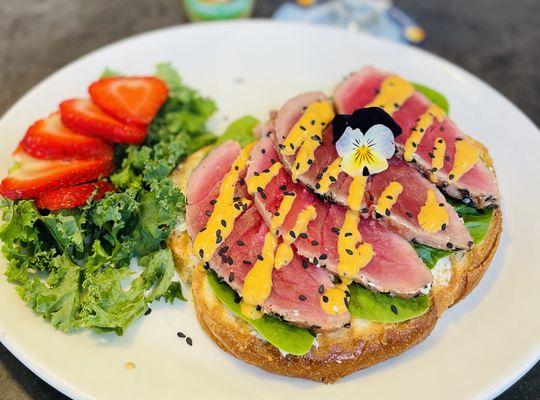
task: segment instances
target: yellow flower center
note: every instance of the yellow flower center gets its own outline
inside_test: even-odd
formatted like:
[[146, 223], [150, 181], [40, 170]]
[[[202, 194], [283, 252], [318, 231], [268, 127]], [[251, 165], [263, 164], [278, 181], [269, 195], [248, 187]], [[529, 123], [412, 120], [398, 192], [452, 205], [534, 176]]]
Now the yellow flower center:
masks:
[[370, 146], [363, 145], [356, 148], [355, 153], [355, 163], [360, 166], [373, 163], [375, 160], [375, 155], [373, 151]]

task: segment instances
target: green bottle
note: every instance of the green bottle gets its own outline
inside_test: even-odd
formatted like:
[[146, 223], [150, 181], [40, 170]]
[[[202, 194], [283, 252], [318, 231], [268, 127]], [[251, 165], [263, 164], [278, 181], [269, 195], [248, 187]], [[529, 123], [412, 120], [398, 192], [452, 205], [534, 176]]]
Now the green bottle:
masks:
[[254, 0], [183, 0], [184, 8], [188, 18], [192, 21], [205, 21], [216, 20], [235, 19], [249, 17], [253, 10], [254, 4]]

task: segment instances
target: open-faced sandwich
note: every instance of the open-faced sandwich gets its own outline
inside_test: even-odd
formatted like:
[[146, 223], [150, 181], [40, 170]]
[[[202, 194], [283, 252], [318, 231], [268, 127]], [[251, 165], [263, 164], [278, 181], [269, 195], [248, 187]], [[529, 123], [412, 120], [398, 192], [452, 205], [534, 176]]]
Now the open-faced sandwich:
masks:
[[192, 282], [194, 302], [200, 324], [219, 347], [240, 359], [274, 373], [331, 383], [351, 373], [397, 355], [423, 340], [431, 331], [442, 313], [470, 292], [480, 280], [496, 250], [501, 231], [500, 195], [492, 162], [485, 147], [460, 131], [448, 115], [447, 101], [433, 90], [367, 66], [338, 85], [331, 99], [321, 92], [304, 93], [290, 100], [255, 130], [256, 142], [221, 141], [218, 145], [201, 149], [181, 164], [172, 176], [187, 197], [186, 223], [168, 238], [182, 277]]

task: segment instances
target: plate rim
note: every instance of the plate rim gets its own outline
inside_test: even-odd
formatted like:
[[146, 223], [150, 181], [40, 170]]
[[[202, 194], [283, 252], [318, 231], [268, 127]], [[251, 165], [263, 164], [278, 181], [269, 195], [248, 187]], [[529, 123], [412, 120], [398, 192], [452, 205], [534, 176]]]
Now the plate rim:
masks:
[[[0, 122], [10, 117], [17, 107], [35, 92], [59, 75], [101, 52], [117, 46], [136, 41], [144, 37], [155, 36], [172, 33], [176, 31], [218, 29], [223, 26], [232, 26], [236, 25], [247, 26], [255, 30], [259, 26], [266, 25], [295, 27], [299, 29], [304, 29], [337, 31], [349, 35], [356, 35], [373, 42], [382, 42], [405, 48], [412, 52], [421, 54], [460, 73], [469, 80], [489, 91], [491, 95], [503, 100], [515, 112], [536, 130], [540, 131], [538, 127], [531, 118], [502, 93], [486, 82], [464, 68], [444, 58], [425, 49], [395, 42], [385, 38], [376, 37], [363, 32], [347, 32], [335, 27], [319, 25], [313, 25], [303, 22], [277, 21], [269, 19], [254, 19], [210, 22], [183, 23], [150, 30], [122, 38], [99, 47], [70, 61], [46, 76], [17, 98], [0, 117]], [[17, 343], [16, 339], [5, 335], [0, 335], [0, 341], [10, 353], [42, 380], [66, 396], [76, 399], [94, 399], [94, 397], [59, 375], [42, 363], [34, 359], [30, 353]], [[526, 374], [534, 365], [540, 361], [540, 342], [537, 350], [531, 351], [529, 359], [519, 363], [520, 368], [516, 368], [515, 373], [497, 384], [485, 385], [485, 393], [491, 398], [496, 397], [509, 388]], [[4, 328], [0, 324], [0, 329]]]

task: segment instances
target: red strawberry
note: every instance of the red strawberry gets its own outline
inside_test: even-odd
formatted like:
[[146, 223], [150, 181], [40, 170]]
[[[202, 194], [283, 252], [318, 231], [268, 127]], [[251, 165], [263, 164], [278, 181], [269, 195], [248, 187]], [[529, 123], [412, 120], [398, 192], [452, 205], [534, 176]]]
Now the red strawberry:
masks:
[[101, 139], [77, 134], [67, 128], [63, 125], [60, 117], [60, 113], [56, 112], [47, 117], [36, 122], [29, 128], [21, 143], [25, 151], [34, 157], [46, 159], [60, 159], [75, 158], [79, 159], [86, 158], [107, 157], [112, 158], [112, 147]]
[[0, 184], [0, 194], [11, 199], [25, 199], [34, 198], [47, 191], [91, 181], [108, 176], [113, 170], [113, 164], [111, 158], [100, 158], [81, 160], [46, 160], [34, 158], [26, 153], [21, 146], [14, 153], [14, 157], [17, 162], [16, 166], [4, 180]]
[[62, 102], [59, 107], [63, 124], [75, 132], [86, 135], [96, 136], [114, 143], [120, 143], [141, 144], [144, 140], [146, 136], [146, 128], [133, 125], [127, 125], [107, 114], [88, 99], [71, 99]]
[[160, 107], [167, 98], [168, 94], [168, 89], [165, 83], [160, 79], [153, 77], [111, 77], [101, 79], [91, 84], [89, 88], [90, 95], [93, 102], [105, 111], [126, 123], [132, 123], [145, 126], [149, 124], [156, 114]]
[[102, 199], [106, 193], [114, 191], [114, 187], [108, 182], [101, 181], [73, 186], [49, 191], [37, 197], [35, 201], [36, 206], [40, 209], [56, 210], [61, 209], [68, 209], [84, 205], [91, 197], [95, 200]]

